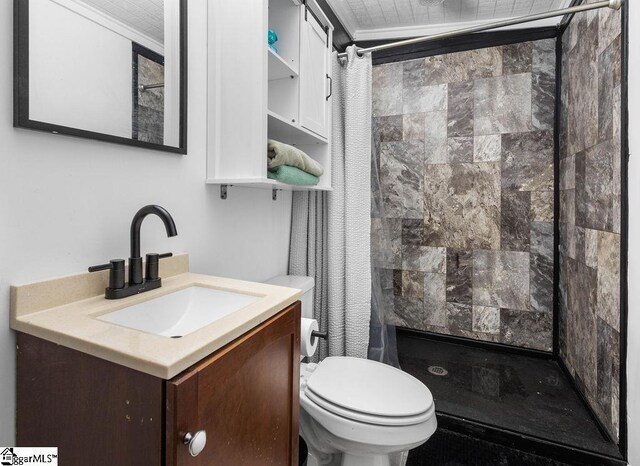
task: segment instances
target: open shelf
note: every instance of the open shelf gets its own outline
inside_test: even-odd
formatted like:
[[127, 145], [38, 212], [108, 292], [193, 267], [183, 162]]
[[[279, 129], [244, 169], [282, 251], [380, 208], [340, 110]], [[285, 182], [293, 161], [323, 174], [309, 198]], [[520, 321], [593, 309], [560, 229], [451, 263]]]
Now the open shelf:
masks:
[[216, 185], [224, 185], [255, 188], [266, 189], [276, 189], [288, 191], [332, 191], [331, 187], [319, 185], [311, 186], [302, 186], [286, 184], [276, 180], [255, 178], [256, 179], [207, 179], [206, 183]]
[[268, 137], [272, 139], [292, 145], [303, 145], [324, 144], [328, 143], [327, 139], [322, 137], [291, 122], [274, 112], [268, 109]]
[[268, 55], [268, 77], [269, 81], [279, 79], [297, 77], [299, 74], [297, 70], [283, 58], [271, 49], [272, 48], [267, 47]]

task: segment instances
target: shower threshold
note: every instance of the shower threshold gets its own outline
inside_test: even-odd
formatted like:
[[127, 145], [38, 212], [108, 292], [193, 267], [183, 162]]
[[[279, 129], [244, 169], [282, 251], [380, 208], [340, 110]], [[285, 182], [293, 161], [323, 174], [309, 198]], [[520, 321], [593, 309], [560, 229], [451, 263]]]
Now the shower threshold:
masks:
[[[619, 448], [603, 430], [556, 360], [538, 355], [532, 355], [468, 343], [447, 341], [433, 335], [406, 329], [398, 329], [398, 354], [402, 369], [416, 377], [428, 386], [434, 397], [440, 428], [465, 434], [482, 440], [533, 453], [570, 464], [585, 465], [625, 465]], [[435, 365], [447, 371], [446, 376], [436, 375], [428, 370]]]

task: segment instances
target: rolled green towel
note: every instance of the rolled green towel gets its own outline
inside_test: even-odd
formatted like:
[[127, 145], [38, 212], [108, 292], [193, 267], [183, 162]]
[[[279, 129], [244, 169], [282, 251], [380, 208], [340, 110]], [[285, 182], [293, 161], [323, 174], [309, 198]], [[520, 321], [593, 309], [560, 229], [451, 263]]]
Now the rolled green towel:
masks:
[[283, 165], [273, 169], [269, 169], [267, 174], [269, 179], [273, 179], [287, 184], [303, 186], [308, 186], [317, 185], [319, 182], [319, 177], [312, 175], [292, 166]]
[[285, 165], [298, 168], [303, 171], [318, 177], [322, 175], [324, 170], [321, 164], [314, 160], [302, 151], [292, 146], [273, 140], [268, 140], [268, 168], [273, 169]]

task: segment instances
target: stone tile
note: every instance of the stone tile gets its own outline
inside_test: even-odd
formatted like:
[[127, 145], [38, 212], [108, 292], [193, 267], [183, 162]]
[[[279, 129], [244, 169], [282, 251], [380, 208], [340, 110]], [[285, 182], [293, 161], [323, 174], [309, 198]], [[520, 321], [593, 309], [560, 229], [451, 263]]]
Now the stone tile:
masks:
[[429, 165], [444, 164], [449, 163], [448, 146], [448, 141], [445, 137], [445, 139], [427, 140], [426, 138], [424, 143], [425, 147], [425, 163]]
[[539, 40], [532, 42], [532, 73], [542, 73], [550, 75], [555, 75], [556, 71], [556, 39], [546, 39], [542, 40]]
[[532, 75], [532, 124], [535, 129], [544, 130], [553, 130], [554, 128], [556, 81], [554, 74], [550, 74], [535, 72]]
[[441, 327], [446, 327], [448, 322], [446, 304], [446, 278], [445, 274], [437, 274], [425, 273], [424, 278], [424, 305], [425, 325]]
[[402, 296], [395, 296], [394, 303], [395, 325], [399, 325], [403, 327], [421, 330], [424, 330], [424, 308], [422, 299], [410, 298]]
[[429, 57], [425, 58], [426, 73], [426, 77], [428, 85], [447, 83], [458, 83], [481, 78], [500, 76], [502, 72], [502, 54], [499, 48], [495, 47], [454, 53]]
[[544, 312], [552, 314], [553, 310], [553, 302], [554, 292], [553, 281], [554, 277], [553, 258], [542, 254], [535, 253], [531, 253], [530, 258], [530, 310], [538, 312]]
[[[568, 102], [572, 103], [567, 108], [568, 113], [567, 118], [568, 150], [570, 154], [574, 154], [592, 146], [597, 143], [598, 129], [598, 78], [596, 56], [596, 51], [594, 45], [588, 41], [582, 40], [577, 42], [573, 52], [569, 54], [567, 66], [563, 81], [571, 84], [568, 88]], [[593, 27], [597, 27], [597, 23], [593, 22], [588, 28], [588, 34], [594, 34]]]
[[401, 141], [403, 138], [403, 115], [395, 115], [393, 116], [379, 117], [375, 118], [376, 122], [375, 121], [379, 137], [379, 142], [384, 142]]
[[501, 162], [501, 135], [487, 135], [485, 136], [476, 136], [474, 139], [474, 153], [473, 162]]
[[[595, 41], [598, 47], [597, 53], [599, 54], [611, 44], [621, 33], [621, 11], [600, 11], [598, 13], [598, 23], [596, 28], [594, 28], [598, 33], [598, 40]], [[594, 33], [591, 37], [595, 37]]]
[[402, 270], [402, 296], [410, 298], [422, 299], [424, 294], [424, 273], [419, 271], [412, 271]]
[[427, 85], [426, 80], [425, 63], [425, 59], [417, 59], [403, 62], [403, 88], [418, 87], [422, 87]]
[[516, 189], [524, 191], [553, 191], [554, 170], [553, 166], [554, 146], [552, 133], [547, 131], [533, 131], [533, 132], [514, 134], [503, 134], [502, 139], [502, 189]]
[[597, 230], [585, 229], [585, 254], [584, 261], [587, 266], [593, 268], [597, 268], [598, 262], [599, 233]]
[[575, 156], [570, 156], [560, 160], [560, 166], [559, 170], [560, 174], [559, 187], [562, 190], [575, 189]]
[[597, 315], [616, 331], [620, 331], [620, 235], [606, 232], [599, 232], [598, 245], [597, 288]]
[[526, 73], [530, 73], [532, 70], [532, 66], [533, 42], [523, 42], [504, 46], [503, 47], [503, 75]]
[[568, 223], [575, 226], [575, 190], [571, 190], [561, 191], [559, 196], [560, 200], [560, 222]]
[[[568, 132], [569, 134], [568, 120], [569, 122], [568, 113], [568, 109], [570, 105], [569, 98], [569, 86], [565, 85], [560, 87], [560, 114], [558, 115], [559, 125], [559, 141], [560, 159], [573, 154], [568, 152], [569, 139]], [[562, 56], [562, 71], [561, 76], [563, 80], [568, 78], [568, 68], [569, 70], [568, 54], [564, 53]]]
[[500, 334], [500, 309], [498, 308], [482, 306], [477, 306], [473, 305], [473, 324], [472, 328], [474, 332], [496, 334]]
[[409, 218], [423, 218], [423, 170], [424, 146], [421, 142], [406, 141], [400, 142], [380, 143], [380, 180], [386, 214], [388, 217]]
[[532, 118], [534, 128], [539, 129], [550, 130], [554, 129], [555, 102], [556, 84], [556, 64], [555, 39], [547, 39], [533, 42], [532, 73]]
[[501, 327], [500, 331], [501, 335], [501, 342], [506, 344], [547, 351], [552, 350], [552, 318], [549, 313], [535, 312], [526, 312], [508, 309], [501, 309], [500, 321]]
[[444, 111], [425, 112], [425, 141], [442, 140], [446, 140], [448, 136], [447, 134], [448, 114], [446, 110]]
[[387, 87], [399, 87], [403, 80], [403, 63], [399, 62], [395, 63], [385, 64], [373, 66], [372, 71], [372, 89], [379, 89]]
[[533, 191], [531, 194], [531, 220], [535, 222], [540, 222], [553, 221], [554, 217], [554, 193], [551, 191]]
[[447, 55], [438, 55], [425, 58], [426, 79], [427, 85], [434, 85], [455, 83], [469, 80], [469, 74], [467, 68], [464, 66], [455, 66], [451, 57]]
[[[164, 65], [160, 64], [141, 55], [138, 55], [138, 79], [140, 83], [153, 83], [164, 82]], [[138, 105], [157, 111], [164, 115], [165, 100], [163, 87], [143, 92], [138, 92]]]
[[374, 117], [396, 115], [401, 115], [403, 112], [403, 101], [402, 86], [395, 86], [393, 87], [388, 87], [374, 88], [372, 95], [372, 116]]
[[402, 139], [406, 141], [411, 140], [424, 140], [425, 136], [425, 113], [416, 113], [414, 114], [407, 114], [403, 115], [402, 135], [403, 133]]
[[613, 119], [612, 128], [613, 136], [616, 138], [620, 137], [621, 133], [621, 109], [622, 107], [621, 86], [617, 85], [614, 90], [613, 107]]
[[403, 247], [402, 258], [402, 268], [405, 270], [414, 270], [431, 273], [446, 273], [446, 249], [436, 247], [407, 245]]
[[394, 270], [374, 267], [372, 270], [372, 281], [375, 281], [375, 284], [380, 286], [379, 287], [375, 297], [385, 311], [385, 322], [390, 322], [396, 319], [388, 318], [395, 316], [394, 289]]
[[615, 173], [618, 163], [613, 159], [619, 158], [619, 153], [612, 141], [607, 141], [586, 150], [582, 156], [576, 155], [575, 161], [576, 183], [576, 224], [586, 228], [611, 231], [614, 225], [614, 220], [619, 215], [616, 202], [618, 177]]
[[401, 219], [383, 218], [374, 218], [371, 219], [371, 246], [372, 262], [374, 266], [389, 269], [400, 269], [402, 264], [401, 224]]
[[137, 137], [138, 140], [157, 144], [163, 144], [164, 140], [164, 111], [160, 111], [144, 106], [138, 106], [136, 110], [137, 114]]
[[468, 305], [456, 303], [446, 303], [447, 311], [447, 315], [448, 329], [452, 334], [461, 336], [462, 332], [468, 332], [472, 331], [472, 307]]
[[549, 259], [552, 259], [554, 255], [554, 227], [553, 223], [547, 222], [532, 222], [530, 232], [530, 251], [533, 253], [542, 255]]
[[574, 235], [575, 233], [575, 254], [574, 259], [579, 260], [585, 257], [585, 229], [576, 225]]
[[429, 112], [425, 114], [425, 133], [424, 137], [425, 151], [425, 162], [428, 164], [437, 164], [448, 163], [448, 151], [447, 128], [448, 115], [446, 111], [439, 111], [435, 112]]
[[529, 254], [522, 252], [475, 250], [473, 254], [473, 305], [505, 308], [517, 310], [529, 310], [530, 283]]
[[568, 346], [568, 355], [577, 373], [581, 375], [587, 389], [591, 393], [596, 393], [597, 369], [597, 334], [596, 330], [597, 284], [596, 271], [580, 262], [570, 258], [566, 258], [567, 264], [567, 272], [565, 278], [567, 285], [567, 340], [572, 343]]
[[404, 218], [402, 221], [402, 245], [422, 246], [425, 242], [424, 222], [422, 219], [418, 219]]
[[450, 137], [448, 140], [448, 162], [453, 164], [458, 163], [473, 163], [474, 141], [474, 137]]
[[613, 330], [606, 322], [599, 318], [596, 319], [597, 342], [597, 398], [599, 403], [604, 406], [609, 406], [611, 402], [612, 392], [612, 382], [613, 354], [616, 349], [614, 346], [614, 341]]
[[465, 250], [447, 249], [446, 252], [446, 301], [463, 304], [472, 304], [473, 259], [473, 255], [472, 251]]
[[521, 251], [528, 252], [530, 239], [530, 216], [531, 197], [529, 192], [519, 191], [503, 190], [501, 199], [501, 249], [507, 251]]
[[574, 224], [561, 222], [559, 224], [560, 235], [559, 244], [560, 253], [564, 254], [574, 260], [579, 259], [576, 253], [577, 249], [577, 239], [576, 228]]
[[612, 381], [611, 413], [610, 432], [615, 442], [619, 441], [619, 431], [620, 411], [619, 413], [620, 406], [619, 391], [620, 393], [619, 384], [619, 379], [614, 378]]
[[447, 110], [447, 84], [442, 85], [405, 88], [403, 90], [403, 101], [402, 114], [439, 111]]
[[563, 36], [563, 49], [567, 51], [571, 51], [575, 48], [578, 43], [578, 38], [582, 36], [586, 33], [587, 25], [587, 17], [584, 15], [575, 15], [574, 20]]
[[521, 74], [494, 78], [482, 79], [475, 82], [474, 93], [475, 93], [474, 130], [475, 135], [499, 134], [532, 131], [531, 96], [531, 74]]
[[448, 137], [473, 137], [474, 133], [474, 81], [465, 82], [448, 85]]
[[601, 142], [611, 138], [613, 134], [613, 95], [614, 89], [613, 72], [613, 50], [611, 46], [605, 49], [598, 57], [597, 65], [598, 71], [598, 116], [597, 120], [598, 130], [598, 141]]
[[461, 249], [483, 248], [488, 249], [498, 249], [500, 242], [500, 165], [493, 163], [474, 163], [476, 164], [425, 165], [424, 194], [424, 204], [426, 244]]
[[402, 274], [403, 270], [394, 270], [393, 273], [393, 292], [394, 296], [402, 296], [403, 278]]

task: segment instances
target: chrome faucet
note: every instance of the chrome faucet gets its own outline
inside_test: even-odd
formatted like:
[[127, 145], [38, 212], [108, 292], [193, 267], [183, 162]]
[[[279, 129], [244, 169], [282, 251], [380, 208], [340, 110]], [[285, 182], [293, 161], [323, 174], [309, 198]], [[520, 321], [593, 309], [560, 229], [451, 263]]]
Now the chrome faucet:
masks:
[[139, 210], [134, 216], [130, 230], [130, 242], [131, 248], [129, 260], [129, 282], [124, 284], [124, 260], [120, 259], [111, 260], [109, 264], [88, 267], [89, 273], [101, 270], [110, 270], [109, 285], [105, 291], [105, 298], [110, 299], [119, 299], [161, 287], [161, 279], [158, 275], [159, 259], [173, 256], [172, 253], [159, 254], [151, 253], [146, 255], [146, 275], [144, 279], [142, 271], [143, 263], [140, 245], [140, 232], [143, 221], [149, 214], [155, 214], [163, 221], [168, 237], [173, 237], [177, 235], [177, 230], [173, 218], [166, 209], [157, 205], [147, 205]]

